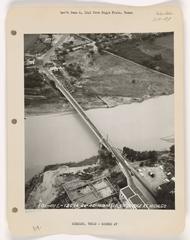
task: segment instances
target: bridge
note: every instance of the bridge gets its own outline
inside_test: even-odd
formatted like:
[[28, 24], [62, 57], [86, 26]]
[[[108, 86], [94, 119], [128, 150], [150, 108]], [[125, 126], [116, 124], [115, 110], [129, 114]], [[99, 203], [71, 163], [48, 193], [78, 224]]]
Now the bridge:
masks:
[[155, 204], [156, 202], [155, 197], [153, 193], [149, 188], [147, 183], [146, 183], [135, 169], [128, 163], [127, 159], [124, 158], [119, 150], [110, 144], [107, 139], [104, 138], [104, 137], [93, 123], [86, 114], [82, 107], [81, 106], [71, 94], [64, 84], [57, 79], [55, 75], [46, 68], [42, 68], [44, 69], [41, 69], [43, 73], [47, 75], [47, 77], [53, 81], [54, 81], [56, 88], [60, 91], [73, 107], [84, 121], [92, 132], [93, 132], [99, 141], [108, 151], [112, 153], [112, 155], [116, 160], [127, 180], [128, 187], [139, 197], [144, 204], [144, 205]]
[[[64, 41], [66, 41], [67, 36], [62, 36], [54, 46], [45, 53], [42, 57], [43, 65], [39, 66], [39, 71], [47, 76], [51, 80], [54, 82], [56, 87], [70, 103], [90, 129], [95, 135], [99, 141], [108, 151], [112, 153], [112, 155], [116, 160], [127, 180], [127, 186], [134, 195], [138, 197], [141, 203], [145, 204], [143, 205], [150, 204], [156, 204], [155, 196], [153, 192], [149, 188], [148, 184], [139, 174], [129, 163], [127, 159], [124, 158], [119, 150], [113, 146], [108, 142], [89, 118], [81, 106], [71, 94], [72, 90], [68, 88], [70, 88], [70, 84], [68, 85], [66, 80], [62, 82], [47, 68], [43, 66], [49, 59], [51, 55], [57, 46]], [[146, 209], [150, 207], [147, 205]], [[132, 207], [135, 208], [137, 207]]]

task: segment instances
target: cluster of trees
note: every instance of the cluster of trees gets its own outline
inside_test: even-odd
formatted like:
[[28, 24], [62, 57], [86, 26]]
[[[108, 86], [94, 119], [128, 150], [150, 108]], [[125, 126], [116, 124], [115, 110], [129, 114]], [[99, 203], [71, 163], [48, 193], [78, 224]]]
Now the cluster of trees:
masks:
[[162, 55], [160, 54], [155, 54], [153, 58], [154, 60], [158, 61], [162, 60]]
[[93, 178], [93, 175], [89, 173], [83, 173], [80, 177], [81, 180], [89, 180]]
[[66, 59], [65, 61], [65, 53], [58, 53], [57, 56], [57, 60], [62, 63], [65, 63]]
[[66, 56], [68, 53], [66, 49], [55, 49], [56, 56], [57, 60], [55, 60], [56, 63], [56, 61], [60, 64], [64, 64], [66, 61]]
[[103, 170], [106, 169], [113, 168], [116, 164], [116, 160], [112, 155], [112, 153], [107, 150], [103, 145], [102, 147], [99, 151], [99, 158], [101, 167]]
[[136, 151], [127, 147], [124, 147], [122, 152], [125, 157], [130, 161], [132, 162], [137, 161], [141, 161], [151, 159], [151, 162], [156, 162], [157, 160], [158, 155], [156, 151]]
[[95, 41], [99, 42], [104, 40], [104, 41], [106, 40], [118, 38], [120, 36], [116, 33], [100, 33], [94, 34], [94, 33], [92, 34], [86, 34], [87, 37]]
[[61, 45], [65, 48], [68, 48], [73, 46], [74, 42], [75, 41], [70, 40], [72, 41], [66, 42], [65, 42]]
[[27, 88], [32, 88], [39, 87], [39, 88], [43, 86], [44, 84], [42, 75], [37, 71], [39, 70], [34, 69], [34, 71], [29, 74], [25, 75], [24, 87]]
[[65, 68], [66, 70], [69, 74], [71, 76], [78, 78], [80, 78], [83, 72], [83, 71], [80, 65], [76, 63], [72, 63], [68, 64]]
[[25, 202], [26, 204], [28, 199], [30, 195], [30, 194], [36, 187], [36, 186], [40, 185], [40, 182], [41, 184], [43, 180], [43, 176], [42, 174], [38, 174], [36, 175], [28, 181], [26, 182], [25, 187]]
[[175, 145], [172, 145], [170, 148], [170, 153], [175, 154]]
[[[156, 33], [158, 34], [150, 33], [133, 33], [132, 35], [132, 39], [139, 40], [149, 41], [153, 41], [158, 37], [164, 36], [161, 34], [163, 33]], [[166, 35], [168, 34], [167, 32]]]
[[166, 204], [166, 209], [174, 209], [175, 207], [175, 185], [174, 181], [170, 181], [169, 183], [165, 183], [161, 185], [160, 186], [160, 190], [157, 191], [156, 198], [157, 203], [162, 204]]
[[125, 176], [119, 172], [113, 172], [115, 171], [111, 172], [109, 179], [108, 177], [109, 181], [113, 184], [112, 185], [116, 187], [116, 188], [119, 187], [119, 188], [118, 190], [126, 186], [127, 186], [127, 180]]
[[32, 54], [39, 54], [39, 53], [41, 54], [45, 52], [51, 48], [52, 47], [52, 43], [53, 39], [51, 36], [51, 41], [46, 43], [46, 42], [43, 41], [45, 40], [38, 38], [30, 47], [29, 49], [28, 47], [28, 52]]
[[158, 66], [160, 69], [160, 64], [158, 63], [162, 60], [161, 59], [159, 55], [155, 55], [152, 59], [143, 60], [142, 63], [143, 65], [152, 69], [156, 69]]
[[142, 64], [150, 68], [155, 69], [157, 68], [155, 67], [160, 67], [159, 64], [159, 63], [162, 59], [162, 55], [161, 54], [157, 54], [155, 55], [150, 59], [145, 60], [141, 63], [144, 63]]

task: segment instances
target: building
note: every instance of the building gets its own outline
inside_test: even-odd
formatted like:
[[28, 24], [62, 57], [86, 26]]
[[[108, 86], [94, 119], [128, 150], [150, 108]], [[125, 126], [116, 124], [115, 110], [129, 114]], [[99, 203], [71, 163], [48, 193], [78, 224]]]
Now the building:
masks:
[[27, 58], [25, 62], [26, 67], [27, 66], [30, 66], [35, 64], [35, 58]]
[[145, 203], [140, 197], [140, 196], [135, 193], [130, 186], [127, 186], [121, 189], [120, 190], [119, 198], [120, 200], [123, 204], [124, 208], [131, 209], [148, 209], [148, 208]]
[[68, 182], [64, 184], [64, 188], [68, 196], [68, 197], [72, 203], [83, 204], [89, 204], [96, 203], [99, 201], [112, 196], [116, 194], [116, 191], [112, 185], [106, 177], [102, 178], [101, 178], [91, 181], [83, 181], [75, 180]]
[[59, 70], [59, 68], [55, 66], [53, 66], [48, 69], [52, 72], [58, 72]]

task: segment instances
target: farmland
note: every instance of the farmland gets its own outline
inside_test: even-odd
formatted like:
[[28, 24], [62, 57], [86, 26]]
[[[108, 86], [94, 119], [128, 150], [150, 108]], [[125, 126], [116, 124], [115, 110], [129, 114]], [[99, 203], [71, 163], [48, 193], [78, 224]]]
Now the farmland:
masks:
[[109, 51], [113, 52], [114, 53], [127, 59], [129, 59], [135, 62], [164, 73], [169, 75], [174, 76], [174, 65], [173, 60], [174, 62], [173, 49], [173, 33], [169, 33], [166, 35], [155, 38], [147, 38], [143, 39], [139, 38], [125, 41], [113, 44], [109, 47]]
[[92, 66], [86, 65], [84, 68], [84, 72], [81, 78], [84, 80], [80, 84], [85, 91], [90, 95], [115, 96], [120, 96], [134, 98], [141, 98], [146, 95], [155, 96], [171, 94], [173, 93], [173, 78], [154, 72], [149, 69], [126, 60], [126, 61], [115, 56], [105, 53], [105, 54], [96, 56]]
[[[56, 88], [47, 76], [42, 73], [43, 57], [47, 55], [48, 61], [45, 66], [48, 70], [54, 69], [53, 73], [64, 85], [65, 81], [73, 88], [73, 95], [85, 110], [94, 108], [109, 107], [113, 107], [122, 104], [128, 104], [136, 101], [141, 102], [149, 98], [157, 96], [173, 94], [174, 88], [173, 73], [173, 61], [172, 48], [167, 41], [171, 42], [172, 34], [157, 37], [152, 40], [148, 39], [141, 41], [137, 39], [114, 42], [109, 45], [109, 50], [104, 50], [100, 51], [99, 46], [95, 46], [91, 40], [83, 36], [69, 34], [64, 36], [47, 34], [35, 35], [25, 35], [25, 111], [26, 115], [35, 115], [47, 113], [57, 113], [62, 112], [67, 113], [73, 110], [71, 106]], [[150, 61], [153, 66], [146, 66]], [[165, 72], [165, 74], [160, 73]]]

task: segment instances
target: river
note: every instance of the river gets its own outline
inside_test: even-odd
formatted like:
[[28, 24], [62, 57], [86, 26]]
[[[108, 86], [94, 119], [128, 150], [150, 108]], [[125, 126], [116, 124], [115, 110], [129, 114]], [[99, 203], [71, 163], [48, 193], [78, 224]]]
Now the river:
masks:
[[[86, 113], [100, 131], [117, 147], [121, 148], [125, 146], [138, 150], [161, 150], [168, 149], [172, 144], [160, 139], [162, 138], [174, 134], [174, 96], [172, 95], [166, 96], [156, 97], [142, 102], [122, 105], [112, 108], [105, 108], [88, 110]], [[94, 135], [83, 122], [78, 115], [73, 113], [74, 114], [40, 116], [32, 117], [28, 117], [25, 121], [25, 156], [26, 180], [30, 179], [35, 174], [39, 172], [47, 165], [75, 161], [79, 161], [97, 154], [99, 144]]]

